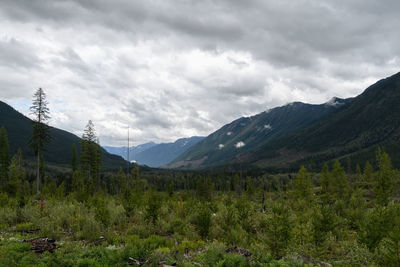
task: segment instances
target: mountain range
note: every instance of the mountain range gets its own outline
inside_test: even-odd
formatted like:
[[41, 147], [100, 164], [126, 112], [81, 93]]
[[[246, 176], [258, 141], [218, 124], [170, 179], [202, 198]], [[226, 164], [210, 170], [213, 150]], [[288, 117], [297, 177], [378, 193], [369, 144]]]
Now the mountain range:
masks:
[[[183, 138], [179, 139], [174, 142], [157, 144], [153, 142], [143, 144], [136, 146], [130, 147], [129, 159], [134, 160], [141, 165], [146, 165], [150, 167], [160, 167], [169, 163], [183, 153], [188, 149], [203, 139], [204, 137], [193, 136], [195, 137]], [[127, 147], [117, 147], [103, 146], [107, 151], [114, 154], [119, 155], [127, 159]]]
[[189, 149], [167, 166], [171, 168], [192, 169], [205, 169], [220, 166], [230, 168], [241, 165], [251, 168], [274, 169], [296, 169], [302, 164], [319, 168], [323, 162], [339, 159], [361, 164], [365, 163], [365, 159], [373, 159], [375, 150], [379, 147], [385, 148], [392, 155], [398, 155], [392, 160], [397, 166], [400, 162], [399, 144], [400, 136], [400, 72], [370, 86], [359, 96], [346, 99], [335, 98], [324, 104], [314, 105], [296, 102], [269, 110], [251, 117], [244, 117], [236, 120], [224, 126]]
[[[153, 142], [149, 142], [147, 143], [142, 144], [135, 146], [130, 146], [129, 149], [129, 160], [137, 160], [136, 157], [137, 154], [142, 152], [158, 144]], [[128, 160], [127, 153], [127, 146], [116, 147], [114, 146], [103, 146], [104, 149], [108, 152], [112, 154], [118, 155], [122, 157], [126, 160]]]
[[[205, 138], [201, 137], [182, 138], [172, 143], [157, 144], [152, 142], [130, 148], [130, 159], [151, 167], [163, 167], [173, 169], [187, 169], [208, 170], [212, 169], [233, 170], [240, 168], [248, 168], [279, 171], [296, 171], [300, 165], [305, 165], [309, 168], [318, 170], [323, 163], [339, 159], [352, 168], [356, 164], [364, 165], [366, 160], [374, 160], [376, 148], [382, 147], [392, 156], [393, 164], [400, 168], [400, 72], [370, 86], [361, 94], [353, 98], [333, 98], [326, 103], [317, 105], [295, 102], [268, 110], [253, 116], [240, 118], [222, 127]], [[21, 147], [25, 159], [33, 161], [33, 151], [28, 146], [32, 133], [31, 120], [0, 100], [0, 126], [6, 127], [12, 155]], [[80, 138], [73, 134], [57, 128], [50, 128], [53, 139], [48, 145], [44, 155], [46, 162], [59, 167], [69, 167], [72, 156], [72, 145], [75, 144], [79, 154], [80, 148]], [[126, 147], [105, 147], [102, 151], [103, 170], [114, 169], [126, 166]]]
[[[21, 148], [23, 153], [24, 158], [28, 161], [32, 161], [34, 158], [33, 150], [28, 146], [32, 135], [32, 120], [17, 111], [6, 103], [0, 101], [0, 127], [4, 126], [7, 132], [10, 148], [10, 154], [12, 155], [16, 153], [19, 148]], [[69, 132], [53, 127], [50, 130], [50, 135], [52, 136], [52, 140], [45, 146], [44, 157], [46, 164], [52, 165], [60, 167], [65, 167], [69, 168], [72, 158], [72, 145], [75, 144], [78, 153], [80, 153], [81, 145], [81, 138]], [[102, 149], [102, 165], [103, 170], [114, 170], [126, 166], [126, 162], [122, 157], [108, 153], [106, 150]]]

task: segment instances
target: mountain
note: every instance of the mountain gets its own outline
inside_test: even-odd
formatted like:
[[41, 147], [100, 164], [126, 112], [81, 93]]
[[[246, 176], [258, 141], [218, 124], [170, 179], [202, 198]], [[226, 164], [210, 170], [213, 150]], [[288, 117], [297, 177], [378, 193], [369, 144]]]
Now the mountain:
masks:
[[400, 72], [390, 77], [381, 80], [367, 88], [364, 92], [342, 108], [307, 128], [280, 139], [273, 143], [269, 143], [242, 157], [245, 161], [259, 167], [278, 166], [276, 167], [295, 166], [312, 161], [318, 165], [327, 160], [348, 158], [354, 163], [364, 164], [366, 160], [374, 159], [375, 150], [379, 147], [383, 147], [393, 158], [393, 162], [396, 166], [400, 166]]
[[311, 105], [296, 102], [285, 106], [276, 108], [249, 118], [241, 118], [223, 127], [206, 138], [177, 158], [169, 167], [174, 168], [207, 168], [218, 166], [233, 168], [238, 165], [243, 165], [247, 167], [267, 169], [296, 170], [302, 163], [310, 168], [320, 168], [323, 163], [337, 159], [344, 161], [352, 168], [356, 163], [362, 165], [367, 160], [373, 161], [377, 147], [382, 147], [392, 156], [394, 165], [399, 167], [400, 161], [400, 72], [388, 78], [383, 79], [367, 88], [364, 92], [355, 98], [347, 99], [334, 98], [325, 104], [317, 105]]
[[274, 108], [251, 117], [242, 117], [226, 125], [189, 149], [184, 153], [173, 161], [168, 167], [173, 168], [193, 168], [214, 166], [226, 163], [245, 152], [253, 150], [267, 143], [289, 134], [297, 130], [307, 127], [331, 113], [335, 112], [343, 106], [352, 101], [352, 99], [346, 99], [334, 98], [325, 104], [315, 105], [296, 102], [280, 107]]
[[204, 137], [193, 136], [195, 137], [177, 139], [174, 143], [162, 143], [152, 147], [136, 155], [136, 159], [139, 164], [144, 165], [142, 164], [152, 167], [158, 167], [163, 166], [169, 163], [188, 149], [203, 139]]
[[[196, 136], [188, 138], [183, 138], [179, 139], [172, 143], [166, 143], [156, 144], [152, 142], [143, 144], [132, 148], [130, 148], [130, 159], [137, 161], [141, 165], [146, 165], [152, 167], [160, 167], [165, 165], [169, 163], [188, 149], [203, 139], [205, 137], [199, 137]], [[117, 148], [115, 147], [104, 147], [108, 152], [127, 157], [126, 156], [127, 147], [122, 147]]]
[[[14, 109], [4, 102], [0, 101], [0, 127], [4, 126], [7, 132], [10, 145], [10, 154], [13, 155], [20, 148], [22, 149], [23, 155], [26, 160], [33, 160], [34, 154], [31, 148], [29, 148], [29, 141], [32, 135], [32, 121], [28, 118]], [[53, 139], [48, 143], [44, 152], [44, 158], [47, 164], [60, 166], [69, 167], [71, 163], [72, 153], [72, 145], [75, 144], [78, 152], [80, 154], [81, 139], [73, 134], [63, 130], [55, 128], [51, 128], [50, 132]], [[113, 155], [102, 149], [102, 160], [103, 170], [109, 170], [118, 168], [126, 165], [126, 161], [119, 156]]]
[[[153, 142], [149, 142], [147, 143], [141, 144], [137, 146], [133, 146], [129, 148], [129, 159], [132, 160], [136, 160], [136, 155], [152, 147], [157, 145], [157, 144]], [[104, 149], [109, 153], [121, 156], [126, 160], [127, 160], [127, 148], [126, 146], [120, 147], [107, 146], [103, 146]]]

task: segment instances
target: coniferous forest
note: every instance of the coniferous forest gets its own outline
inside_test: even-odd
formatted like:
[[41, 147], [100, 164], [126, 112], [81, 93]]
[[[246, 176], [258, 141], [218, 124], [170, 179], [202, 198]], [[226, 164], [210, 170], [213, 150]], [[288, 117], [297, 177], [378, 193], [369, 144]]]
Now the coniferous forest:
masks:
[[243, 266], [400, 266], [400, 215], [399, 192], [400, 172], [392, 166], [390, 155], [378, 147], [374, 156], [362, 165], [346, 166], [346, 161], [327, 162], [319, 172], [308, 170], [303, 166], [295, 173], [271, 173], [245, 170], [236, 172], [188, 171], [151, 169], [132, 164], [114, 171], [102, 171], [101, 149], [93, 121], [89, 121], [81, 139], [80, 153], [75, 145], [71, 146], [72, 154], [69, 172], [47, 172], [46, 160], [41, 153], [52, 139], [45, 119], [50, 117], [44, 92], [40, 88], [34, 96], [33, 107], [36, 117], [32, 124], [33, 130], [31, 148], [36, 155], [34, 167], [26, 162], [20, 149], [14, 156], [10, 153], [7, 130], [2, 126], [0, 133], [0, 266]]

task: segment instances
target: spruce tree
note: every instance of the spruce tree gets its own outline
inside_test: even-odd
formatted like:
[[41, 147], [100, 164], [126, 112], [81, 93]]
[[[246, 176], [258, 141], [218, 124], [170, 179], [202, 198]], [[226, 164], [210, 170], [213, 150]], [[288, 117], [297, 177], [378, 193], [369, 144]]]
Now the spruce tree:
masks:
[[90, 119], [85, 128], [84, 133], [81, 140], [81, 166], [82, 172], [86, 177], [86, 181], [88, 188], [89, 192], [94, 192], [95, 189], [98, 189], [100, 177], [101, 159], [101, 148], [95, 131], [93, 122]]
[[356, 174], [354, 183], [356, 187], [360, 187], [364, 182], [364, 178], [361, 172], [361, 169], [359, 164], [357, 164], [356, 167]]
[[312, 235], [314, 243], [317, 249], [320, 250], [322, 244], [326, 239], [329, 232], [335, 229], [336, 223], [335, 217], [332, 211], [330, 206], [326, 205], [322, 205], [315, 207], [311, 219]]
[[121, 195], [125, 193], [127, 189], [126, 176], [122, 168], [120, 168], [117, 174], [116, 180], [118, 185], [117, 194]]
[[202, 239], [206, 239], [209, 233], [211, 227], [212, 221], [212, 213], [208, 206], [205, 204], [201, 204], [198, 210], [194, 219], [196, 225], [200, 235]]
[[72, 171], [75, 172], [78, 168], [78, 158], [77, 153], [76, 146], [74, 143], [72, 146], [72, 158], [71, 163]]
[[95, 171], [95, 178], [96, 190], [98, 190], [100, 185], [100, 177], [101, 163], [102, 159], [101, 148], [99, 138], [96, 139], [95, 148], [95, 159], [96, 157], [95, 163], [93, 167]]
[[138, 180], [140, 177], [140, 171], [139, 166], [138, 164], [134, 164], [131, 170], [131, 176], [133, 180]]
[[42, 88], [39, 88], [33, 96], [32, 106], [29, 108], [34, 116], [33, 123], [33, 132], [32, 137], [30, 143], [37, 157], [36, 182], [36, 194], [38, 195], [40, 191], [40, 161], [41, 153], [44, 148], [45, 144], [51, 140], [50, 127], [47, 123], [50, 118], [49, 113], [48, 103], [46, 99], [46, 95]]
[[366, 163], [364, 169], [364, 174], [363, 172], [365, 182], [367, 183], [367, 187], [370, 188], [373, 181], [373, 176], [374, 170], [372, 166], [369, 161], [366, 161]]
[[329, 166], [325, 163], [323, 166], [321, 173], [320, 179], [321, 187], [321, 193], [324, 194], [328, 194], [331, 190], [331, 175], [329, 170]]
[[374, 192], [378, 203], [382, 205], [387, 205], [392, 192], [393, 192], [393, 180], [394, 172], [389, 155], [381, 149], [378, 149], [377, 154], [378, 170], [374, 177], [375, 179], [373, 187]]
[[339, 199], [345, 198], [346, 200], [349, 196], [349, 185], [348, 180], [346, 174], [339, 161], [335, 161], [332, 169], [333, 187], [334, 192]]
[[4, 127], [1, 127], [0, 130], [0, 186], [6, 183], [8, 175], [9, 159], [9, 145], [6, 131]]
[[272, 206], [272, 212], [271, 216], [267, 219], [266, 228], [266, 238], [265, 242], [269, 247], [272, 253], [276, 257], [283, 257], [283, 252], [287, 247], [292, 237], [292, 223], [290, 217], [290, 211], [283, 203], [279, 203]]
[[310, 179], [310, 175], [307, 170], [304, 166], [301, 166], [300, 170], [296, 176], [294, 183], [294, 192], [295, 196], [299, 199], [304, 199], [308, 200], [311, 198], [312, 190], [312, 184]]
[[19, 192], [21, 192], [22, 186], [20, 186], [24, 184], [25, 176], [25, 170], [19, 164], [20, 160], [18, 155], [15, 155], [12, 159], [9, 168], [9, 177], [6, 189], [9, 195], [14, 197], [18, 195]]

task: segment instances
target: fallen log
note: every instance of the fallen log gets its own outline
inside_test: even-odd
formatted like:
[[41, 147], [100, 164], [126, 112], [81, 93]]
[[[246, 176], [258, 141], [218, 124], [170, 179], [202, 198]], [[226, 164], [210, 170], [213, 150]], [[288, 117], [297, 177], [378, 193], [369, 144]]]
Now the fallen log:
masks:
[[53, 253], [57, 247], [56, 243], [55, 245], [55, 240], [46, 238], [35, 238], [31, 239], [22, 241], [25, 242], [31, 243], [31, 250], [33, 250], [36, 252], [34, 253], [40, 254], [44, 253], [46, 251]]

